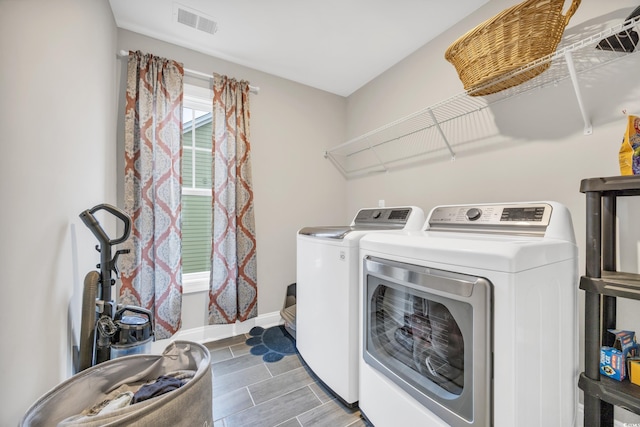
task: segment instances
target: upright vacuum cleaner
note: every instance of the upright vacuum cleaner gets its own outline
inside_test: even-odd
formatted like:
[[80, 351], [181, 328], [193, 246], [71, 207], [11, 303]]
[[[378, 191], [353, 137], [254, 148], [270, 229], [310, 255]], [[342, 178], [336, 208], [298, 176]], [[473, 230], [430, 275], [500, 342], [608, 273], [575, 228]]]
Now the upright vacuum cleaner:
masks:
[[[97, 266], [101, 271], [91, 271], [85, 276], [83, 293], [78, 372], [97, 364], [121, 356], [148, 352], [153, 336], [153, 317], [151, 312], [141, 307], [116, 305], [116, 301], [112, 297], [112, 287], [116, 282], [111, 273], [118, 275], [117, 263], [119, 255], [129, 253], [129, 249], [117, 250], [112, 258], [112, 247], [126, 241], [130, 235], [131, 219], [126, 213], [115, 207], [107, 204], [100, 204], [78, 215], [99, 241], [95, 248], [100, 254], [100, 262]], [[124, 228], [122, 236], [112, 239], [108, 236], [94, 215], [102, 209], [122, 221]]]

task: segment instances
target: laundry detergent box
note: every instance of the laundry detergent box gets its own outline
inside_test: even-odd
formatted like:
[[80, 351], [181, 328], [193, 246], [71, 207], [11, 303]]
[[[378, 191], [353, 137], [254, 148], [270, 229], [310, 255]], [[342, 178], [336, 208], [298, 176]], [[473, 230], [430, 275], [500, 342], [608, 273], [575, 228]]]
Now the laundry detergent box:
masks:
[[625, 368], [625, 359], [621, 352], [613, 347], [603, 346], [600, 352], [600, 373], [622, 382], [626, 375]]
[[600, 373], [614, 379], [621, 381], [626, 378], [626, 359], [630, 357], [636, 357], [638, 350], [638, 345], [637, 345], [634, 331], [616, 330], [609, 330], [609, 332], [615, 335], [615, 339], [613, 347], [605, 346], [601, 347], [600, 362]]

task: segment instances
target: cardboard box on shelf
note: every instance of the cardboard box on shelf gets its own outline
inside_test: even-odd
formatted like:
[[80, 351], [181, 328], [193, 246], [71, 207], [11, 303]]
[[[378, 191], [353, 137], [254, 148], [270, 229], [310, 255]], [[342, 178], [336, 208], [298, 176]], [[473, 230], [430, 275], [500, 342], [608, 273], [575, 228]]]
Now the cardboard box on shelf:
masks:
[[600, 373], [619, 381], [623, 380], [627, 377], [626, 360], [631, 357], [636, 357], [638, 350], [638, 345], [637, 345], [634, 331], [616, 330], [609, 330], [609, 332], [615, 335], [615, 341], [613, 347], [604, 346], [601, 348], [600, 361]]
[[602, 346], [600, 354], [600, 373], [617, 380], [622, 381], [626, 376], [624, 357], [620, 351], [612, 347]]

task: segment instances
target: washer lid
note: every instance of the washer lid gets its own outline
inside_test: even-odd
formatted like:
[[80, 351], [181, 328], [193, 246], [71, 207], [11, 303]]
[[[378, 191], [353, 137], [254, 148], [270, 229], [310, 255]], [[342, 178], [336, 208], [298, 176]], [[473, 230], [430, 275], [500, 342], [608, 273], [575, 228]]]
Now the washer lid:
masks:
[[299, 230], [298, 234], [314, 237], [337, 239], [343, 239], [350, 233], [356, 231], [364, 231], [385, 230], [396, 229], [396, 227], [391, 226], [387, 225], [369, 226], [327, 226], [305, 227]]
[[318, 226], [304, 227], [298, 231], [298, 235], [336, 239], [343, 239], [350, 233], [356, 231], [400, 230], [406, 228], [417, 229], [424, 224], [424, 214], [421, 209], [413, 206], [408, 207], [378, 208], [369, 208], [361, 209], [356, 215], [351, 225], [341, 226]]

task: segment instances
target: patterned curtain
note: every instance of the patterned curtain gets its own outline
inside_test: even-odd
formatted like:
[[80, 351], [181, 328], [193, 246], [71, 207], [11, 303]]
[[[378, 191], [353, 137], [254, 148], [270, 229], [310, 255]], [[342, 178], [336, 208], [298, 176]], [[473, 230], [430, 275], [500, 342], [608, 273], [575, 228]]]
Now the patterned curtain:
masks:
[[256, 243], [250, 158], [249, 105], [249, 83], [245, 81], [238, 82], [225, 76], [214, 74], [213, 121], [213, 157], [212, 162], [213, 192], [212, 209], [213, 213], [212, 242], [212, 259], [209, 301], [209, 324], [224, 324], [242, 321], [257, 316], [257, 274]]
[[181, 218], [181, 155], [183, 81], [184, 71], [181, 63], [138, 52], [129, 54], [128, 65], [125, 120], [125, 194], [124, 209], [132, 218], [132, 236], [127, 242], [133, 256], [123, 257], [120, 303], [144, 307], [153, 313], [156, 339], [169, 338], [180, 328], [182, 299]]

